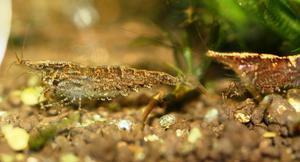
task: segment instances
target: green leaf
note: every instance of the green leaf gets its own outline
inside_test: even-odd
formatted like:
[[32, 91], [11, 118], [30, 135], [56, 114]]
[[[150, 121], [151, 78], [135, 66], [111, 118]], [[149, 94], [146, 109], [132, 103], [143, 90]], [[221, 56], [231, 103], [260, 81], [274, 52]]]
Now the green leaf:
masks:
[[194, 73], [193, 72], [193, 58], [191, 49], [189, 47], [185, 47], [183, 50], [183, 56], [184, 54], [185, 61], [187, 65], [187, 72], [190, 74]]

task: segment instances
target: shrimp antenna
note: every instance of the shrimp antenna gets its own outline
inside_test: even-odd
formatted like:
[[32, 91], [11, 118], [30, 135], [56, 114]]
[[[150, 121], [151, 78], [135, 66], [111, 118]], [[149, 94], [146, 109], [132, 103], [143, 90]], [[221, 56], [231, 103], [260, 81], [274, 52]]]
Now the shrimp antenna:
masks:
[[10, 69], [11, 69], [13, 65], [20, 64], [24, 63], [23, 56], [24, 51], [25, 47], [25, 42], [27, 39], [28, 32], [29, 28], [28, 25], [27, 25], [24, 38], [22, 42], [22, 49], [20, 55], [16, 51], [14, 52], [15, 54], [16, 61], [14, 61], [11, 63], [9, 65], [6, 71], [6, 73], [8, 73]]
[[23, 56], [22, 53], [20, 57], [19, 58], [17, 51], [16, 53], [15, 51], [15, 56], [18, 64], [21, 64]]
[[25, 48], [25, 43], [26, 43], [29, 30], [29, 26], [27, 26], [26, 29], [24, 39], [22, 43], [21, 57], [17, 60], [20, 62], [20, 64], [23, 59], [23, 55]]
[[[203, 45], [208, 52], [209, 49], [207, 45], [207, 43], [204, 39], [201, 33], [199, 28], [196, 27], [196, 30], [197, 34], [199, 37]], [[199, 24], [198, 22], [198, 26], [201, 26]]]

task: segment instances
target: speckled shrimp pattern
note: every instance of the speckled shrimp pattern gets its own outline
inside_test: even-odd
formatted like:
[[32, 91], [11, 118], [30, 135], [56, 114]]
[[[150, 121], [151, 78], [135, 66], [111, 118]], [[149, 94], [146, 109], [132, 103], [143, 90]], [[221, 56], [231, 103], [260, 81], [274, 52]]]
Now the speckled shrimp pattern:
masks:
[[73, 63], [71, 62], [38, 61], [37, 62], [26, 60], [18, 60], [19, 64], [24, 65], [30, 69], [36, 71], [41, 75], [42, 83], [45, 88], [45, 93], [51, 92], [51, 96], [52, 96], [61, 103], [68, 104], [78, 104], [80, 108], [82, 101], [99, 100], [110, 100], [117, 96], [125, 96], [132, 92], [136, 92], [143, 88], [151, 88], [156, 85], [166, 85], [173, 86], [180, 82], [178, 78], [163, 72], [143, 70], [121, 66], [103, 66], [91, 67]]
[[208, 51], [208, 56], [209, 56], [226, 65], [236, 72], [247, 89], [255, 96], [259, 96], [262, 94], [268, 94], [285, 92], [287, 89], [294, 88], [300, 88], [300, 55], [287, 56], [281, 57], [274, 55], [268, 54], [246, 53], [235, 53], [237, 52], [229, 53], [223, 53], [212, 51]]

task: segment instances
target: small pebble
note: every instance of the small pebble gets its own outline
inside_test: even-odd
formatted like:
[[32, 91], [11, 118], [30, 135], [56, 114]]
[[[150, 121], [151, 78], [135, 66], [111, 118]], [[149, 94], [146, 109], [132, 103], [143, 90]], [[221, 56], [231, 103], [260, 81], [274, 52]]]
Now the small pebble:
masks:
[[0, 111], [0, 117], [3, 118], [1, 117], [5, 117], [9, 114], [8, 113], [7, 111]]
[[77, 127], [85, 127], [90, 126], [90, 125], [95, 123], [95, 121], [90, 119], [88, 119], [84, 120], [84, 121], [80, 123], [80, 122], [77, 123]]
[[51, 108], [47, 111], [48, 115], [49, 115], [53, 116], [59, 114], [59, 112], [57, 108]]
[[160, 141], [162, 140], [158, 137], [158, 136], [154, 134], [150, 134], [150, 135], [144, 137], [144, 141], [147, 142]]
[[86, 162], [97, 162], [89, 156], [85, 156], [83, 161]]
[[172, 124], [173, 126], [176, 122], [176, 118], [175, 115], [171, 114], [169, 114], [162, 116], [160, 119], [160, 126], [165, 129], [168, 129]]
[[37, 158], [33, 157], [28, 157], [26, 162], [39, 162], [39, 160]]
[[[266, 101], [270, 100], [272, 101], [265, 112], [265, 114], [264, 118], [266, 122], [266, 123], [271, 124], [271, 123], [276, 124], [285, 125], [287, 120], [286, 115], [290, 113], [291, 114], [297, 113], [296, 112], [296, 111], [290, 103], [280, 95], [269, 95], [264, 98]], [[265, 100], [261, 101], [264, 102], [264, 101]]]
[[16, 90], [11, 92], [10, 92], [8, 96], [8, 101], [11, 105], [15, 107], [16, 106], [17, 106], [21, 105], [21, 101], [22, 102], [20, 98], [21, 92], [22, 91], [18, 91]]
[[78, 162], [79, 160], [77, 156], [76, 156], [72, 153], [68, 153], [63, 155], [60, 157], [60, 162]]
[[234, 117], [235, 115], [235, 120], [236, 118], [239, 122], [243, 123], [246, 123], [250, 122], [251, 117], [250, 116], [250, 115], [239, 112], [237, 113], [235, 113]]
[[188, 142], [192, 143], [196, 143], [202, 136], [201, 130], [198, 128], [192, 128], [192, 129], [189, 134], [188, 137]]
[[43, 90], [43, 88], [41, 87], [31, 87], [24, 89], [21, 93], [21, 101], [26, 105], [32, 106], [37, 104], [41, 102], [43, 99], [43, 97], [41, 97]]
[[204, 117], [204, 120], [207, 122], [211, 122], [216, 119], [217, 119], [217, 118], [219, 114], [218, 109], [214, 108], [210, 109], [209, 109], [206, 113]]
[[15, 160], [13, 156], [14, 155], [6, 154], [0, 154], [0, 161], [3, 162], [14, 162]]
[[118, 128], [121, 130], [130, 131], [132, 127], [132, 122], [128, 120], [124, 119], [120, 120], [117, 124]]
[[[78, 127], [85, 127], [90, 126], [90, 125], [95, 123], [98, 122], [102, 122], [107, 121], [107, 119], [102, 117], [102, 116], [98, 114], [94, 114], [94, 115], [90, 117], [85, 119], [81, 122], [79, 122], [75, 125]], [[115, 124], [117, 123], [113, 123], [111, 124]]]
[[183, 129], [177, 129], [176, 132], [176, 136], [179, 137], [185, 136], [187, 134], [187, 130]]
[[98, 114], [94, 114], [96, 115], [93, 115], [93, 120], [99, 122], [103, 122], [107, 120], [107, 119]]
[[196, 146], [194, 144], [190, 143], [183, 143], [181, 146], [179, 152], [180, 150], [180, 153], [184, 154], [188, 154], [189, 153], [193, 150], [194, 150]]
[[134, 153], [134, 157], [135, 161], [146, 161], [144, 160], [146, 156], [144, 150], [141, 146], [135, 145], [130, 145], [129, 148], [130, 151]]
[[18, 151], [26, 149], [28, 145], [29, 138], [29, 134], [24, 129], [17, 127], [14, 128], [12, 125], [5, 125], [1, 127], [2, 133], [3, 131], [4, 136], [7, 141], [9, 145], [13, 150]]
[[145, 153], [141, 151], [139, 152], [138, 152], [134, 154], [134, 158], [139, 161], [143, 161], [145, 158]]
[[287, 96], [288, 101], [293, 107], [297, 112], [300, 112], [300, 89], [292, 89], [288, 91]]
[[271, 138], [276, 137], [276, 133], [274, 132], [265, 132], [263, 135], [263, 137], [267, 138]]
[[15, 155], [16, 162], [17, 161], [24, 161], [25, 157], [25, 155], [21, 153], [19, 153]]

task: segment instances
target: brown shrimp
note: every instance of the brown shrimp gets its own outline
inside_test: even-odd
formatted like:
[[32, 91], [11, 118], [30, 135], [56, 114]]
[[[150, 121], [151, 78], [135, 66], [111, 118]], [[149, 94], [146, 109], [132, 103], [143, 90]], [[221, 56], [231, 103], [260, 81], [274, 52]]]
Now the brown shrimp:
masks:
[[243, 84], [254, 97], [259, 100], [261, 99], [261, 95], [276, 93], [284, 92], [288, 89], [293, 88], [300, 88], [300, 55], [287, 56], [281, 57], [270, 54], [245, 53], [239, 53], [235, 52], [231, 53], [224, 53], [212, 51], [208, 51], [208, 56], [209, 56], [226, 65], [230, 67], [234, 71], [235, 71], [240, 78]]
[[[123, 66], [95, 66], [97, 67], [84, 66], [76, 63], [59, 61], [60, 62], [50, 61], [38, 61], [22, 60], [17, 58], [18, 63], [27, 67], [32, 70], [36, 71], [41, 74], [42, 83], [45, 89], [45, 93], [50, 92], [58, 102], [66, 104], [78, 104], [81, 108], [82, 101], [105, 100], [110, 100], [117, 96], [125, 96], [132, 92], [135, 92], [142, 88], [151, 88], [156, 85], [165, 85], [174, 86], [181, 82], [178, 78], [166, 73], [157, 71], [142, 70]], [[53, 104], [49, 104], [50, 107]]]

